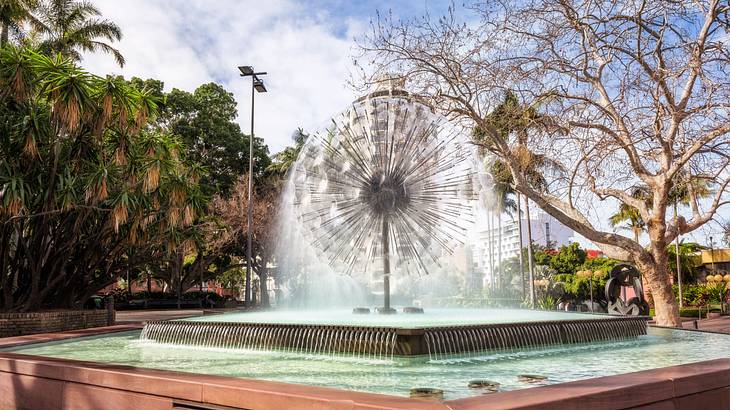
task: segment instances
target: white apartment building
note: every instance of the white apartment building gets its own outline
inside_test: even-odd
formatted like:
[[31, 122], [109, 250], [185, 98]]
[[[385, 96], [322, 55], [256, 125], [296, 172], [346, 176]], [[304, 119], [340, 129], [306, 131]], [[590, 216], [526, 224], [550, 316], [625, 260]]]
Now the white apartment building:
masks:
[[[480, 224], [481, 228], [477, 232], [471, 245], [474, 272], [480, 273], [483, 279], [483, 283], [486, 287], [491, 282], [492, 274], [490, 270], [490, 250], [494, 269], [496, 271], [500, 259], [499, 249], [500, 243], [498, 222], [495, 214], [491, 229], [487, 228], [486, 222]], [[561, 223], [551, 216], [541, 211], [535, 211], [531, 209], [531, 216], [530, 225], [532, 232], [533, 243], [546, 247], [549, 243], [556, 248], [575, 241], [575, 232]], [[518, 225], [516, 220], [506, 214], [502, 216], [501, 259], [504, 260], [517, 256], [522, 247], [526, 247], [528, 242], [527, 231], [527, 219], [522, 218], [522, 246], [520, 246]]]

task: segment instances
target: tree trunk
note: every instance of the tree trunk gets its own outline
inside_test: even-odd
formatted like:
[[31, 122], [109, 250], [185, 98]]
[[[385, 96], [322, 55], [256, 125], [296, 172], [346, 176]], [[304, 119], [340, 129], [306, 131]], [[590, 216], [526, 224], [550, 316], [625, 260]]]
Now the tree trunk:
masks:
[[[203, 271], [202, 264], [200, 264], [198, 272], [199, 274], [199, 290], [202, 294], [203, 290], [203, 281], [204, 283], [203, 275]], [[202, 258], [202, 255], [199, 255], [200, 258]]]
[[264, 266], [262, 266], [260, 275], [259, 276], [260, 279], [261, 305], [264, 308], [268, 308], [270, 304], [269, 299], [267, 282], [268, 276], [268, 270], [264, 262]]
[[[682, 309], [683, 305], [682, 296], [682, 282], [681, 273], [682, 273], [680, 257], [680, 235], [677, 235], [675, 242], [676, 269], [677, 273], [678, 293], [678, 299], [679, 309]], [[678, 221], [678, 206], [676, 201], [673, 205], [674, 211], [674, 217], [675, 221]]]
[[176, 264], [175, 262], [176, 272], [175, 278], [176, 282], [177, 305], [177, 309], [181, 309], [182, 287], [182, 283], [183, 279], [182, 274], [184, 259], [183, 253], [179, 250], [176, 256]]
[[649, 256], [636, 261], [637, 266], [646, 278], [654, 302], [655, 314], [654, 318], [658, 324], [662, 326], [681, 327], [681, 323], [679, 317], [679, 311], [676, 299], [673, 293], [671, 281], [669, 279], [668, 266], [668, 256], [664, 247], [661, 249], [652, 242], [652, 249], [653, 259]]
[[494, 270], [493, 247], [493, 237], [491, 215], [491, 211], [487, 218], [488, 240], [488, 257], [490, 277], [489, 279], [490, 289], [490, 293], [494, 293], [494, 278], [495, 274]]
[[501, 217], [502, 215], [501, 211], [497, 213], [498, 229], [498, 252], [497, 256], [498, 260], [498, 268], [499, 288], [501, 291], [504, 287], [504, 280], [502, 264], [502, 221]]
[[522, 297], [524, 301], [526, 298], [526, 283], [525, 279], [523, 258], [522, 249], [522, 242], [523, 238], [522, 227], [521, 220], [522, 222], [521, 201], [521, 194], [517, 191], [517, 205], [518, 227], [518, 248], [519, 268], [522, 291]]
[[0, 38], [0, 46], [4, 46], [8, 42], [9, 38], [9, 28], [8, 24], [3, 24], [1, 29]]
[[128, 248], [127, 257], [126, 275], [127, 285], [127, 292], [128, 300], [132, 300], [132, 287], [131, 270], [131, 266], [132, 262], [130, 252]]
[[535, 308], [535, 299], [534, 276], [534, 269], [532, 243], [532, 236], [531, 223], [529, 202], [529, 198], [525, 196], [526, 219], [528, 240], [527, 244], [528, 256], [528, 278], [529, 282], [530, 304], [531, 308]]

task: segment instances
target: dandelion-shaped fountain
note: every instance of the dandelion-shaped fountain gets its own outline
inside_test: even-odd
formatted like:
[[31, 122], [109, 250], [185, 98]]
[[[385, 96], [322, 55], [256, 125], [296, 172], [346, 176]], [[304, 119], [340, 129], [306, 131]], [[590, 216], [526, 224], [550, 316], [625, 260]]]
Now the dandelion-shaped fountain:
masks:
[[[418, 102], [404, 91], [383, 88], [358, 100], [334, 121], [326, 132], [309, 138], [301, 153], [289, 182], [287, 199], [284, 203], [293, 218], [284, 221], [296, 230], [284, 252], [293, 253], [299, 248], [308, 254], [312, 248], [336, 273], [382, 275], [383, 291], [382, 313], [393, 313], [390, 301], [391, 272], [396, 271], [403, 275], [428, 273], [461, 242], [475, 218], [476, 205], [485, 193], [478, 171], [483, 167], [466, 135], [449, 126], [426, 105]], [[311, 312], [272, 312], [268, 314], [234, 314], [206, 320], [153, 321], [146, 323], [141, 339], [152, 342], [235, 349], [274, 349], [286, 352], [329, 355], [342, 354], [381, 359], [396, 356], [427, 356], [433, 359], [446, 359], [454, 355], [630, 339], [646, 334], [646, 318], [575, 315], [534, 311], [526, 314], [517, 312], [480, 310], [477, 319], [469, 319], [456, 312], [446, 321], [395, 321], [398, 317], [368, 319], [366, 314], [344, 318]]]
[[445, 254], [453, 254], [455, 246], [463, 243], [467, 230], [473, 225], [476, 202], [481, 185], [477, 179], [481, 161], [467, 135], [451, 126], [426, 105], [418, 102], [404, 91], [387, 89], [377, 91], [356, 101], [351, 107], [333, 120], [330, 128], [320, 135], [312, 136], [302, 151], [294, 171], [295, 210], [311, 242], [335, 270], [347, 274], [378, 272], [377, 260], [382, 260], [383, 307], [378, 310], [382, 313], [395, 313], [390, 304], [390, 278], [394, 267], [404, 275], [428, 273], [430, 267], [437, 266]]

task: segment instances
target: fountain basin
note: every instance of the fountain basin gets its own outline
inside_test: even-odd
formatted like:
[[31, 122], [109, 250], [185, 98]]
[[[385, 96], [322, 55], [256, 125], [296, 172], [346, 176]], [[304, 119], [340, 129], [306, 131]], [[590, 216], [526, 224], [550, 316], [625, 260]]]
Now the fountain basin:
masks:
[[[522, 398], [531, 402], [535, 409], [559, 405], [554, 400], [576, 399], [574, 405], [560, 408], [585, 408], [590, 401], [586, 396], [576, 396], [576, 392], [594, 395], [604, 405], [591, 408], [611, 408], [606, 403], [620, 404], [626, 408], [661, 400], [671, 400], [672, 394], [687, 395], [688, 387], [721, 388], [717, 383], [730, 381], [730, 359], [725, 359], [722, 366], [698, 363], [686, 367], [693, 375], [689, 386], [673, 389], [671, 385], [685, 382], [678, 370], [661, 369], [665, 367], [727, 357], [725, 347], [730, 340], [728, 335], [649, 327], [647, 335], [631, 340], [479, 354], [435, 360], [419, 357], [395, 357], [391, 360], [374, 360], [358, 357], [178, 346], [139, 341], [140, 330], [13, 347], [0, 354], [0, 372], [16, 371], [25, 374], [37, 368], [39, 377], [56, 377], [56, 363], [65, 363], [64, 378], [78, 369], [83, 373], [70, 382], [102, 384], [106, 388], [131, 389], [148, 387], [152, 378], [164, 377], [166, 381], [144, 391], [161, 396], [170, 391], [190, 391], [190, 382], [235, 386], [252, 390], [227, 396], [231, 401], [216, 395], [217, 404], [255, 409], [272, 407], [252, 405], [275, 396], [289, 401], [309, 397], [324, 397], [326, 389], [333, 398], [357, 400], [366, 398], [360, 392], [381, 393], [367, 397], [381, 401], [394, 396], [408, 397], [412, 387], [429, 387], [444, 390], [444, 400], [472, 402], [484, 394], [483, 389], [468, 388], [468, 382], [475, 380], [489, 380], [500, 384], [500, 393], [493, 394], [483, 403], [502, 408], [520, 407]], [[543, 383], [524, 383], [520, 377], [531, 374], [548, 377]], [[666, 397], [658, 397], [656, 388], [659, 380], [668, 385]], [[3, 356], [20, 363], [2, 367]], [[653, 376], [625, 375], [637, 371], [646, 371]], [[169, 373], [139, 368], [172, 370], [179, 373]], [[24, 363], [29, 361], [45, 365], [32, 367]], [[169, 388], [172, 378], [182, 381]], [[228, 376], [216, 379], [206, 375]], [[606, 393], [614, 399], [606, 400]]]
[[449, 325], [418, 327], [361, 326], [331, 324], [327, 325], [206, 321], [150, 321], [145, 324], [141, 338], [146, 341], [169, 344], [234, 349], [256, 349], [331, 355], [336, 354], [349, 354], [380, 359], [394, 356], [428, 356], [433, 359], [468, 353], [538, 348], [562, 345], [633, 339], [646, 334], [646, 319], [642, 317], [601, 317], [599, 318], [509, 323], [493, 323], [462, 325]]

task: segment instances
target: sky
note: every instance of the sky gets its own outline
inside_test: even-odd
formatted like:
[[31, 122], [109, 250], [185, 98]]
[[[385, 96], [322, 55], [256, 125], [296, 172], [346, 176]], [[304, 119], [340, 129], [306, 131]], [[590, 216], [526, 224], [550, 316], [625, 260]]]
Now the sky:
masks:
[[[310, 132], [320, 130], [337, 114], [345, 109], [359, 95], [347, 83], [355, 75], [353, 60], [355, 40], [368, 33], [370, 22], [378, 13], [392, 13], [395, 17], [408, 18], [425, 14], [440, 15], [446, 12], [450, 0], [351, 1], [323, 0], [302, 1], [284, 0], [94, 0], [104, 17], [116, 22], [123, 30], [123, 39], [115, 45], [125, 57], [127, 64], [121, 69], [111, 56], [99, 53], [85, 55], [83, 65], [98, 75], [117, 74], [163, 80], [168, 91], [174, 88], [190, 91], [207, 82], [217, 82], [233, 93], [238, 103], [239, 121], [244, 132], [250, 132], [251, 79], [239, 77], [237, 66], [250, 64], [258, 71], [268, 72], [263, 78], [269, 92], [256, 94], [255, 134], [264, 139], [272, 154], [292, 144], [291, 135], [299, 126]], [[716, 245], [720, 243], [721, 229], [719, 223], [710, 223], [693, 234], [690, 240], [706, 243], [709, 236], [714, 236]], [[596, 248], [582, 237], [576, 237], [582, 246]], [[725, 220], [726, 209], [721, 211], [719, 220]], [[597, 213], [607, 215], [608, 210], [603, 207]]]
[[123, 68], [118, 67], [111, 56], [99, 53], [84, 55], [84, 64], [91, 72], [102, 75], [111, 73], [163, 80], [168, 91], [174, 88], [191, 91], [201, 84], [213, 81], [221, 84], [235, 95], [240, 113], [238, 120], [244, 132], [250, 132], [250, 79], [239, 78], [237, 66], [250, 64], [258, 71], [265, 71], [268, 75], [263, 76], [268, 92], [255, 97], [255, 134], [265, 140], [272, 154], [291, 144], [291, 135], [299, 126], [309, 131], [320, 129], [359, 95], [347, 84], [354, 73], [352, 62], [354, 39], [365, 35], [376, 12], [391, 12], [398, 16], [407, 17], [446, 9], [448, 2], [432, 0], [386, 1], [345, 1], [325, 0], [311, 1], [269, 0], [265, 1], [237, 0], [94, 0], [104, 17], [116, 22], [123, 30], [123, 39], [115, 45], [128, 61]]

